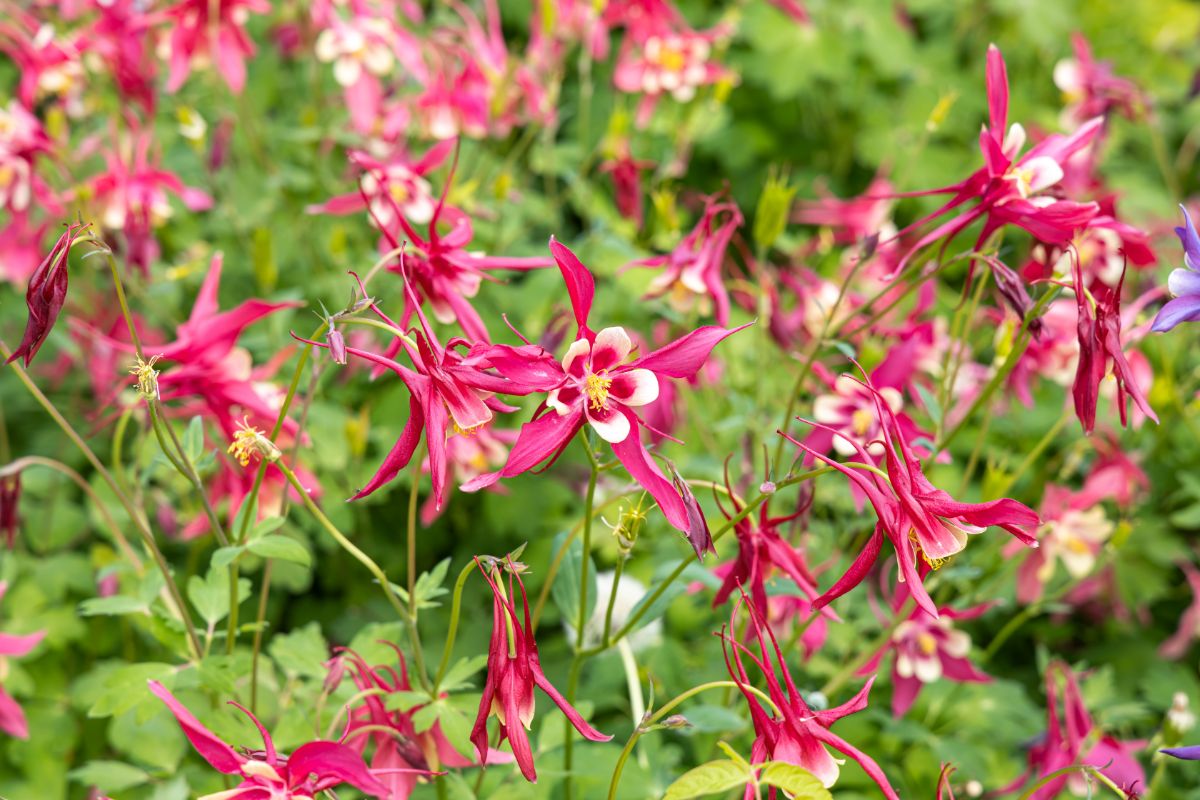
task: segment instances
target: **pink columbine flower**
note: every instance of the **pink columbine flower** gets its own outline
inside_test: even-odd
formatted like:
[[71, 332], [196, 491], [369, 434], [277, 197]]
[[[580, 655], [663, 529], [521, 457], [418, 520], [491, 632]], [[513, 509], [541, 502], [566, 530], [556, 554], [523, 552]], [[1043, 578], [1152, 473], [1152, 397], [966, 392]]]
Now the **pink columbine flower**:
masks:
[[704, 198], [704, 211], [695, 228], [685, 236], [671, 253], [631, 262], [630, 267], [659, 267], [663, 271], [652, 279], [647, 298], [665, 297], [678, 309], [685, 312], [696, 309], [703, 315], [712, 314], [719, 325], [728, 325], [730, 306], [729, 296], [724, 284], [723, 272], [728, 248], [734, 234], [744, 223], [744, 217], [734, 201], [714, 195]]
[[158, 63], [154, 55], [150, 30], [154, 23], [153, 15], [140, 0], [104, 0], [93, 4], [98, 15], [83, 32], [79, 49], [98, 55], [104, 62], [120, 94], [127, 100], [139, 103], [149, 116], [153, 116], [157, 95]]
[[1020, 156], [1026, 138], [1024, 128], [1018, 123], [1007, 129], [1009, 94], [1005, 64], [999, 50], [992, 44], [987, 54], [987, 88], [990, 122], [981, 132], [979, 139], [985, 165], [959, 184], [900, 196], [948, 194], [953, 196], [942, 207], [909, 226], [902, 234], [945, 216], [968, 202], [977, 201], [973, 207], [955, 213], [919, 238], [896, 267], [899, 272], [918, 251], [939, 240], [944, 240], [944, 248], [958, 234], [978, 220], [983, 219], [983, 227], [975, 244], [978, 250], [996, 230], [1006, 225], [1015, 225], [1026, 230], [1039, 240], [1054, 244], [1065, 244], [1100, 211], [1097, 204], [1060, 200], [1045, 192], [1063, 180], [1067, 160], [1095, 139], [1103, 123], [1103, 118], [1090, 119], [1069, 136], [1050, 135]]
[[10, 363], [21, 358], [27, 368], [49, 335], [65, 303], [68, 286], [68, 260], [72, 245], [86, 226], [69, 225], [30, 278], [26, 293], [28, 316], [22, 340], [5, 363]]
[[[1066, 663], [1056, 661], [1047, 666], [1045, 677], [1047, 705], [1047, 730], [1044, 738], [1028, 750], [1028, 769], [1011, 784], [998, 790], [994, 794], [1004, 794], [1014, 791], [1031, 778], [1042, 779], [1071, 765], [1082, 764], [1093, 766], [1124, 790], [1131, 791], [1138, 785], [1145, 785], [1145, 775], [1133, 752], [1142, 747], [1143, 742], [1124, 742], [1098, 731], [1083, 701], [1075, 675]], [[1089, 795], [1087, 779], [1077, 772], [1051, 780], [1029, 795], [1030, 800], [1054, 800], [1066, 788], [1074, 795], [1082, 797]], [[1061, 713], [1057, 676], [1061, 676], [1063, 683]]]
[[20, 76], [16, 95], [26, 108], [33, 109], [44, 99], [51, 98], [60, 102], [70, 116], [83, 114], [82, 97], [86, 76], [79, 39], [59, 38], [52, 25], [43, 23], [32, 14], [18, 7], [8, 6], [0, 23], [0, 50], [6, 53], [18, 67]]
[[[900, 800], [880, 767], [872, 758], [829, 730], [839, 719], [864, 709], [874, 679], [869, 680], [860, 692], [847, 703], [824, 711], [815, 711], [809, 707], [795, 685], [774, 634], [753, 604], [748, 604], [750, 619], [759, 648], [759, 655], [755, 655], [748, 646], [733, 639], [731, 634], [721, 632], [722, 646], [729, 674], [738, 685], [749, 707], [756, 737], [751, 750], [751, 763], [760, 764], [769, 760], [793, 764], [809, 771], [827, 787], [834, 786], [840, 774], [839, 759], [835, 759], [826, 748], [831, 748], [854, 760], [878, 786], [883, 796], [891, 800]], [[765, 678], [769, 695], [781, 714], [776, 716], [767, 711], [756, 696], [746, 688], [750, 683], [743, 656], [759, 669]], [[738, 609], [735, 605], [728, 630], [733, 631]], [[746, 800], [755, 797], [752, 787], [746, 787]], [[778, 673], [782, 673], [784, 684], [780, 684]]]
[[[1038, 531], [1038, 548], [1029, 552], [1017, 571], [1016, 592], [1018, 601], [1025, 604], [1036, 602], [1042, 597], [1045, 587], [1053, 577], [1060, 563], [1070, 577], [1076, 581], [1082, 580], [1092, 573], [1101, 550], [1116, 528], [1108, 518], [1100, 502], [1101, 498], [1085, 491], [1075, 493], [1061, 487], [1047, 486], [1041, 509], [1042, 524]], [[1010, 545], [1005, 552], [1011, 557], [1020, 547]]]
[[[1005, 498], [984, 503], [961, 503], [929, 482], [896, 417], [877, 390], [868, 382], [864, 383], [872, 392], [881, 424], [880, 442], [883, 446], [887, 478], [871, 471], [850, 467], [832, 459], [789, 436], [785, 436], [807, 453], [843, 473], [863, 492], [874, 507], [878, 520], [874, 533], [845, 574], [813, 604], [819, 608], [846, 593], [859, 584], [879, 557], [885, 538], [891, 543], [896, 552], [901, 581], [905, 582], [917, 605], [936, 618], [939, 612], [922, 585], [922, 576], [965, 548], [969, 535], [981, 533], [992, 524], [1002, 528], [1027, 545], [1037, 547], [1036, 538], [1027, 530], [1039, 524], [1038, 514], [1015, 500]], [[855, 445], [859, 463], [871, 464], [873, 459], [863, 446]], [[830, 430], [827, 426], [809, 421], [816, 428]], [[923, 564], [918, 568], [918, 555]]]
[[594, 332], [588, 325], [594, 293], [594, 277], [569, 249], [551, 238], [550, 248], [566, 282], [578, 328], [577, 339], [571, 344], [560, 366], [545, 351], [494, 346], [486, 354], [495, 369], [515, 384], [549, 393], [532, 421], [524, 425], [504, 467], [464, 485], [464, 490], [472, 491], [530, 470], [545, 461], [556, 459], [585, 424], [610, 445], [631, 476], [652, 495], [669, 522], [680, 531], [691, 531], [688, 509], [682, 496], [648, 455], [638, 430], [643, 424], [635, 410], [652, 402], [659, 396], [660, 382], [670, 378], [691, 378], [703, 366], [713, 348], [726, 337], [747, 326], [732, 329], [710, 326], [699, 328], [657, 350], [631, 360], [632, 339], [622, 327], [610, 327]]
[[601, 170], [609, 174], [613, 182], [615, 203], [621, 216], [635, 223], [637, 229], [641, 229], [644, 222], [644, 213], [643, 192], [641, 184], [641, 172], [655, 166], [653, 161], [634, 159], [626, 141], [617, 154], [602, 163]]
[[163, 16], [170, 22], [169, 45], [169, 71], [167, 91], [174, 94], [187, 79], [193, 67], [200, 63], [212, 62], [230, 89], [236, 94], [240, 94], [246, 82], [246, 60], [255, 53], [254, 43], [244, 28], [250, 13], [263, 14], [271, 10], [270, 0], [182, 0], [163, 12]]
[[[495, 398], [496, 392], [517, 395], [535, 391], [489, 372], [491, 365], [483, 345], [471, 348], [465, 355], [456, 348], [470, 344], [459, 337], [442, 347], [416, 299], [411, 284], [406, 281], [405, 290], [410, 307], [415, 309], [422, 329], [413, 333], [414, 347], [402, 340], [397, 340], [414, 364], [415, 371], [386, 356], [347, 345], [346, 353], [370, 361], [396, 374], [410, 392], [410, 414], [404, 430], [376, 473], [350, 500], [366, 497], [395, 478], [413, 458], [424, 431], [431, 473], [435, 511], [443, 506], [449, 465], [447, 453], [447, 438], [457, 434], [466, 435], [493, 420], [493, 411], [515, 411]], [[399, 326], [371, 302], [368, 307], [386, 324], [397, 330]], [[324, 347], [329, 345], [300, 339], [308, 344]]]
[[10, 215], [9, 223], [0, 229], [0, 280], [19, 286], [26, 283], [36, 270], [43, 256], [42, 246], [49, 224], [45, 222], [38, 224], [31, 223], [29, 214], [24, 212], [15, 212]]
[[427, 301], [436, 320], [443, 323], [457, 322], [472, 341], [489, 341], [487, 328], [470, 301], [477, 293], [483, 280], [490, 277], [488, 270], [498, 269], [522, 271], [550, 266], [550, 259], [538, 257], [508, 257], [488, 256], [466, 250], [474, 235], [472, 221], [467, 213], [446, 204], [445, 197], [455, 171], [453, 167], [427, 225], [427, 238], [418, 233], [413, 222], [402, 213], [399, 200], [389, 191], [376, 195], [386, 205], [391, 207], [394, 225], [384, 224], [369, 204], [368, 209], [384, 237], [381, 247], [397, 250], [401, 239], [406, 239], [412, 249], [406, 251], [404, 262], [405, 276], [413, 282], [414, 293], [406, 296], [406, 307], [400, 322], [407, 325], [419, 302]]
[[306, 209], [309, 214], [345, 215], [369, 209], [372, 222], [385, 229], [398, 226], [397, 212], [414, 225], [425, 225], [430, 223], [437, 207], [437, 201], [426, 176], [441, 166], [454, 149], [456, 143], [449, 141], [436, 144], [415, 161], [402, 153], [380, 160], [363, 151], [351, 151], [348, 158], [364, 172], [360, 181], [360, 190], [331, 198], [323, 203], [310, 206]]
[[60, 203], [44, 180], [39, 177], [35, 168], [36, 158], [50, 151], [51, 143], [39, 120], [16, 100], [10, 100], [6, 107], [0, 108], [0, 206], [16, 216], [25, 214], [35, 207], [41, 207], [53, 214], [61, 212]]
[[[510, 448], [516, 441], [516, 431], [495, 428], [493, 424], [485, 424], [470, 431], [448, 436], [446, 440], [446, 460], [451, 478], [458, 486], [467, 483], [483, 474], [503, 466]], [[430, 495], [421, 506], [421, 522], [428, 527], [445, 511], [445, 506], [439, 506], [435, 495]], [[505, 493], [507, 488], [497, 483], [489, 488], [492, 492]], [[432, 472], [431, 463], [428, 456], [423, 465], [423, 471]]]
[[[151, 692], [166, 704], [195, 750], [219, 773], [241, 777], [243, 781], [234, 789], [218, 794], [222, 800], [310, 800], [320, 792], [347, 784], [372, 797], [390, 798], [389, 790], [364, 764], [360, 755], [348, 746], [337, 742], [316, 740], [300, 746], [289, 757], [277, 753], [270, 735], [254, 715], [237, 703], [229, 702], [244, 712], [258, 729], [262, 737], [264, 750], [247, 755], [221, 740], [203, 725], [161, 683], [151, 680], [148, 684]], [[426, 774], [425, 770], [408, 770]]]
[[[412, 716], [425, 706], [413, 706], [403, 711], [387, 709], [387, 697], [412, 691], [405, 660], [399, 648], [391, 642], [383, 642], [396, 652], [399, 670], [383, 665], [371, 667], [355, 651], [344, 649], [330, 663], [325, 688], [336, 687], [345, 673], [349, 673], [358, 692], [364, 693], [360, 704], [350, 710], [348, 729], [342, 740], [363, 757], [369, 744], [375, 745], [370, 766], [376, 776], [389, 790], [388, 800], [404, 800], [409, 797], [419, 779], [431, 769], [438, 770], [441, 766], [470, 767], [473, 763], [457, 751], [446, 737], [437, 721], [427, 729], [418, 732]], [[493, 761], [503, 761], [503, 753], [493, 752]]]
[[[859, 675], [871, 675], [877, 671], [883, 658], [889, 653], [893, 654], [891, 674], [893, 687], [892, 710], [895, 717], [903, 717], [915, 701], [924, 685], [944, 679], [955, 682], [983, 683], [991, 681], [990, 677], [974, 666], [969, 659], [971, 640], [968, 634], [954, 627], [954, 621], [976, 619], [992, 607], [992, 602], [961, 610], [943, 608], [939, 617], [933, 618], [920, 608], [913, 608], [908, 617], [896, 626], [887, 644], [859, 671]], [[899, 612], [910, 593], [901, 585], [891, 599], [892, 612]]]
[[[526, 732], [530, 728], [535, 711], [534, 686], [541, 688], [559, 708], [580, 734], [591, 741], [606, 742], [613, 738], [594, 729], [547, 679], [540, 666], [537, 647], [531, 631], [528, 603], [523, 584], [513, 565], [509, 565], [508, 593], [503, 590], [503, 579], [494, 563], [489, 571], [477, 557], [477, 562], [493, 593], [493, 629], [488, 653], [487, 676], [477, 716], [470, 737], [476, 748], [481, 763], [488, 764], [489, 754], [487, 724], [489, 716], [496, 715], [500, 725], [500, 741], [508, 739], [523, 776], [532, 783], [537, 779], [532, 750]], [[514, 579], [519, 590], [523, 609], [523, 625], [515, 609]]]
[[[13, 698], [6, 693], [0, 684], [0, 731], [17, 738], [27, 739], [29, 735], [28, 723], [21, 707]], [[19, 657], [27, 655], [45, 637], [45, 630], [24, 635], [6, 634], [0, 633], [0, 676], [4, 673], [5, 660], [9, 657]], [[0, 600], [6, 594], [8, 586], [7, 581], [0, 581]]]
[[1054, 66], [1053, 81], [1063, 94], [1067, 104], [1063, 112], [1063, 125], [1067, 130], [1075, 129], [1092, 118], [1105, 116], [1113, 111], [1117, 111], [1133, 119], [1146, 109], [1147, 101], [1133, 82], [1114, 74], [1111, 62], [1095, 59], [1086, 38], [1078, 31], [1070, 37], [1075, 57], [1061, 60]]
[[649, 122], [659, 98], [667, 93], [679, 103], [687, 103], [695, 97], [698, 88], [715, 83], [732, 75], [726, 68], [710, 60], [714, 42], [726, 36], [727, 32], [723, 27], [703, 32], [688, 30], [681, 26], [673, 30], [652, 33], [639, 41], [632, 36], [627, 37], [618, 55], [613, 80], [617, 89], [626, 93], [643, 95], [637, 111], [637, 124], [644, 128]]
[[151, 152], [153, 141], [149, 131], [138, 131], [132, 136], [127, 149], [119, 146], [106, 155], [106, 170], [86, 181], [87, 195], [97, 207], [102, 227], [111, 232], [122, 232], [128, 245], [128, 260], [146, 272], [160, 253], [154, 231], [174, 214], [167, 196], [174, 193], [190, 211], [208, 210], [213, 204], [212, 198], [202, 190], [185, 185], [175, 174], [160, 167], [158, 155]]
[[352, 123], [357, 131], [364, 134], [372, 134], [378, 122], [385, 91], [384, 80], [394, 71], [398, 53], [419, 51], [419, 42], [388, 17], [356, 14], [347, 19], [333, 14], [316, 39], [315, 52], [319, 61], [333, 65], [334, 78], [341, 87]]

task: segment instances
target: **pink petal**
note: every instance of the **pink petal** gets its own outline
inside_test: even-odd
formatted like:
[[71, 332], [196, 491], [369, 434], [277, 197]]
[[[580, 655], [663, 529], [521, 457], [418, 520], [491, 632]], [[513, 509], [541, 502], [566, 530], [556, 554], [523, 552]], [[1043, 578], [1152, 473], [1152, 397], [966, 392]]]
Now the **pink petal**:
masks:
[[34, 648], [45, 636], [46, 631], [41, 631], [26, 635], [0, 634], [0, 656], [24, 656]]
[[27, 720], [21, 706], [0, 687], [0, 731], [20, 739], [27, 739], [29, 734]]
[[678, 378], [692, 378], [704, 364], [712, 350], [723, 339], [747, 327], [754, 323], [748, 323], [733, 329], [726, 329], [715, 326], [706, 326], [693, 331], [663, 347], [632, 362], [630, 367], [647, 369], [657, 374]]
[[214, 768], [225, 774], [241, 774], [241, 766], [247, 760], [235, 751], [233, 747], [221, 740], [203, 725], [159, 682], [150, 679], [148, 685], [152, 693], [165, 703], [174, 715], [185, 735], [199, 754]]
[[988, 49], [986, 74], [987, 78], [987, 95], [989, 107], [989, 126], [992, 136], [1001, 141], [1006, 134], [1009, 96], [1009, 90], [1005, 64], [1002, 54], [993, 43]]
[[594, 296], [594, 278], [588, 269], [582, 264], [571, 250], [557, 242], [555, 238], [551, 237], [549, 247], [564, 278], [571, 301], [577, 325], [581, 331], [588, 331], [587, 325]]
[[356, 500], [367, 496], [395, 478], [409, 463], [419, 443], [424, 425], [424, 416], [422, 407], [416, 396], [412, 395], [410, 399], [409, 417], [399, 439], [385, 458], [376, 473], [365, 486], [349, 499]]
[[[389, 789], [369, 772], [360, 755], [348, 747], [329, 741], [314, 741], [300, 746], [288, 759], [286, 768], [293, 785], [312, 773], [318, 776], [317, 782], [326, 787], [345, 782], [369, 795], [380, 798], [389, 798]], [[329, 783], [329, 779], [335, 779], [337, 783]]]
[[682, 531], [687, 531], [689, 526], [688, 513], [683, 501], [675, 489], [649, 457], [637, 431], [638, 422], [632, 412], [626, 409], [621, 410], [628, 417], [634, 432], [623, 441], [612, 445], [613, 451], [634, 480], [653, 496], [670, 524]]

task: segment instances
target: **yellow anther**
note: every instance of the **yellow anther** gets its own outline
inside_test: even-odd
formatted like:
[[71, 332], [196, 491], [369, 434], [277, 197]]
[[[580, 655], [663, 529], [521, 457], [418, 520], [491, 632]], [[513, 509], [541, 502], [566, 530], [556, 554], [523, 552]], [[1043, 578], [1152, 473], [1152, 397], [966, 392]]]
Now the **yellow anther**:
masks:
[[589, 399], [591, 410], [600, 411], [606, 409], [612, 379], [595, 374], [589, 374], [585, 381], [585, 391]]

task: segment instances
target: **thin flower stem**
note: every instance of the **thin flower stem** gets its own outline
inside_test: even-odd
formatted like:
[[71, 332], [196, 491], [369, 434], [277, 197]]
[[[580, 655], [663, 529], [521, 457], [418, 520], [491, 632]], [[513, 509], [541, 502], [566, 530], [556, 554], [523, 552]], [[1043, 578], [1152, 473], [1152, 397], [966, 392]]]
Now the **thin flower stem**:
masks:
[[402, 619], [407, 618], [408, 613], [383, 571], [373, 559], [355, 545], [337, 528], [312, 499], [307, 489], [299, 480], [293, 471], [281, 459], [273, 463], [283, 474], [289, 483], [301, 497], [305, 507], [332, 538], [348, 553], [363, 565], [379, 582], [388, 601], [396, 612]]
[[406, 574], [408, 598], [408, 612], [405, 616], [405, 623], [409, 636], [420, 683], [427, 690], [431, 688], [424, 661], [418, 626], [418, 600], [416, 596], [416, 535], [421, 459], [415, 459], [412, 464], [411, 483], [407, 516], [407, 565]]
[[898, 609], [891, 622], [881, 633], [874, 642], [865, 648], [822, 686], [819, 692], [828, 697], [847, 682], [883, 647], [887, 645], [898, 626], [908, 618], [916, 602], [910, 598]]
[[[96, 455], [73, 427], [29, 377], [25, 371], [15, 361], [8, 364], [28, 391], [80, 451], [113, 492], [128, 515], [147, 549], [164, 578], [165, 584], [184, 628], [193, 657], [198, 659], [203, 651], [196, 628], [164, 556], [159, 549], [147, 522]], [[5, 343], [0, 340], [0, 354], [6, 359], [12, 355]]]
[[81, 241], [92, 244], [96, 248], [95, 252], [103, 253], [105, 258], [109, 265], [112, 278], [120, 309], [130, 335], [130, 340], [134, 347], [139, 362], [144, 360], [144, 354], [139, 336], [128, 305], [119, 269], [115, 257], [110, 248], [98, 239], [90, 237]]
[[[572, 662], [566, 695], [568, 703], [574, 703], [579, 675], [585, 658], [584, 633], [589, 616], [588, 611], [589, 589], [588, 578], [591, 549], [591, 535], [596, 487], [599, 473], [599, 466], [586, 435], [580, 439], [588, 453], [591, 466], [585, 500], [582, 534], [582, 554], [580, 566], [579, 606], [575, 631], [575, 654]], [[564, 715], [564, 797], [569, 800], [574, 796], [572, 776], [573, 744], [573, 723]], [[611, 614], [611, 597], [609, 607]]]
[[438, 690], [446, 673], [455, 643], [460, 618], [462, 593], [467, 579], [478, 566], [474, 560], [468, 562], [460, 572], [454, 586], [450, 615], [449, 627], [441, 659], [433, 681], [431, 695], [436, 699]]
[[212, 506], [199, 475], [170, 424], [160, 414], [161, 405], [157, 399], [148, 398], [147, 407], [153, 428], [164, 453], [176, 468], [194, 487], [217, 540], [221, 546], [228, 546], [230, 541], [218, 516]]
[[602, 642], [607, 642], [610, 638], [612, 619], [617, 593], [623, 573], [626, 558], [622, 557], [617, 561], [614, 571], [613, 582], [610, 591], [604, 620], [604, 624], [601, 639]]
[[257, 713], [259, 663], [264, 632], [264, 628], [274, 563], [273, 559], [265, 559], [260, 585], [260, 591], [256, 617], [256, 625], [253, 639], [250, 688], [250, 706], [252, 713]]
[[91, 501], [109, 529], [119, 549], [132, 564], [139, 578], [145, 574], [145, 568], [141, 559], [133, 549], [109, 511], [90, 485], [81, 475], [63, 462], [40, 456], [25, 456], [0, 467], [0, 477], [18, 473], [30, 466], [43, 466], [56, 471], [73, 481]]
[[1098, 768], [1090, 765], [1073, 765], [1053, 772], [1045, 776], [1030, 787], [1020, 796], [1019, 800], [1028, 800], [1034, 796], [1038, 790], [1053, 783], [1059, 779], [1072, 773], [1079, 773], [1084, 774], [1111, 789], [1116, 795], [1124, 800], [1128, 797], [1127, 793], [1100, 772]]
[[[617, 792], [624, 766], [631, 754], [639, 738], [679, 705], [691, 698], [703, 692], [714, 689], [738, 689], [739, 684], [731, 680], [709, 682], [690, 688], [667, 703], [657, 711], [643, 720], [634, 730], [618, 758], [610, 783], [607, 800], [614, 800]], [[781, 712], [770, 697], [765, 693], [753, 686], [744, 683], [741, 688], [754, 694], [769, 706], [777, 717]]]
[[354, 324], [377, 328], [385, 331], [402, 340], [405, 345], [415, 350], [417, 345], [414, 340], [403, 331], [379, 320], [363, 317], [347, 317], [340, 320], [344, 324]]

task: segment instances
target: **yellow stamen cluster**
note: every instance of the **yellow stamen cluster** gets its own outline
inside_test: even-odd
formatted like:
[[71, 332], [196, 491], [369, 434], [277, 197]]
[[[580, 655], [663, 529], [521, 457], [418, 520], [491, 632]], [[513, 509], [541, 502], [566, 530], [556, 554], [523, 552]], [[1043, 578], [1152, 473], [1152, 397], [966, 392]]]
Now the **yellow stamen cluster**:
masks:
[[911, 529], [909, 533], [909, 538], [916, 552], [932, 569], [937, 570], [941, 568], [951, 560], [949, 556], [942, 558], [930, 558], [922, 549], [915, 529]]
[[269, 462], [276, 462], [281, 456], [281, 451], [259, 430], [249, 425], [247, 421], [243, 420], [233, 438], [227, 452], [235, 457], [242, 467], [248, 467], [252, 459], [256, 457], [261, 458]]
[[935, 654], [938, 648], [937, 641], [934, 636], [927, 632], [921, 632], [917, 638], [917, 645], [920, 652], [924, 655], [929, 656]]
[[153, 367], [160, 358], [159, 354], [151, 357], [148, 361], [144, 361], [139, 357], [134, 366], [130, 368], [129, 372], [137, 377], [138, 392], [148, 399], [159, 399], [159, 389], [157, 380], [159, 373]]
[[600, 411], [607, 408], [609, 392], [613, 379], [592, 373], [585, 380], [585, 391], [589, 399], [591, 410]]

